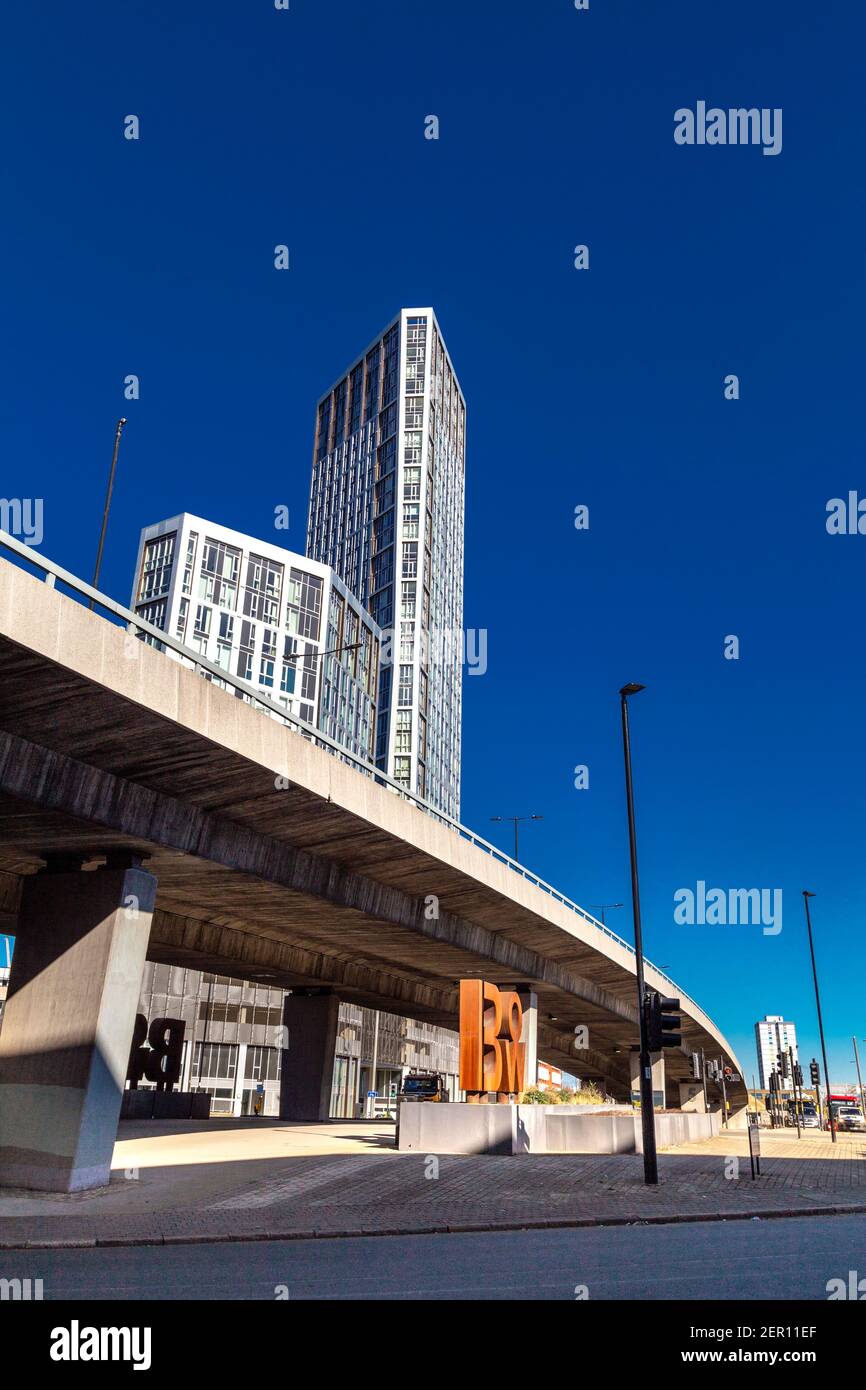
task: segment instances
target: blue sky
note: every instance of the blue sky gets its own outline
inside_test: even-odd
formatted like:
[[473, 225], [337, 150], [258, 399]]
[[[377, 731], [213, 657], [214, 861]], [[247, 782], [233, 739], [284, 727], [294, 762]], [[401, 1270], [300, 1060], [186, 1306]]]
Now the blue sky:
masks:
[[[524, 834], [525, 862], [579, 902], [629, 902], [618, 688], [627, 679], [647, 684], [632, 712], [644, 926], [647, 952], [708, 1009], [753, 1070], [753, 1022], [769, 1011], [797, 1021], [806, 1060], [818, 1047], [800, 890], [811, 887], [834, 1080], [852, 1076], [850, 1035], [866, 1036], [864, 918], [863, 537], [826, 534], [826, 501], [866, 487], [863, 453], [863, 13], [843, 0], [657, 4], [600, 0], [578, 13], [570, 0], [440, 0], [435, 4], [306, 0], [170, 5], [141, 0], [73, 6], [55, 1], [6, 16], [2, 84], [7, 214], [2, 229], [7, 331], [2, 414], [5, 495], [45, 498], [45, 554], [90, 577], [116, 417], [128, 415], [102, 587], [126, 601], [139, 527], [184, 508], [272, 539], [274, 506], [290, 506], [289, 545], [303, 550], [315, 399], [402, 305], [434, 304], [468, 401], [466, 625], [489, 630], [489, 671], [465, 681], [463, 820], [510, 849], [508, 828], [489, 825], [492, 814], [543, 814]], [[752, 147], [681, 147], [673, 141], [675, 110], [708, 105], [783, 108], [783, 152], [771, 159]], [[782, 889], [784, 930], [676, 925], [672, 895], [700, 880], [717, 887]], [[290, 246], [292, 270], [273, 270], [275, 244]], [[126, 374], [140, 375], [141, 400], [123, 401]], [[573, 269], [575, 244], [590, 246], [590, 271]], [[140, 116], [140, 140], [123, 139], [125, 115]], [[740, 637], [740, 660], [723, 659], [725, 635]], [[740, 376], [740, 400], [724, 400], [726, 374]], [[423, 139], [426, 115], [439, 115], [440, 140]], [[630, 937], [628, 909], [610, 914], [611, 926]], [[573, 788], [574, 765], [589, 766], [589, 790]], [[573, 527], [577, 504], [590, 506], [590, 530]]]

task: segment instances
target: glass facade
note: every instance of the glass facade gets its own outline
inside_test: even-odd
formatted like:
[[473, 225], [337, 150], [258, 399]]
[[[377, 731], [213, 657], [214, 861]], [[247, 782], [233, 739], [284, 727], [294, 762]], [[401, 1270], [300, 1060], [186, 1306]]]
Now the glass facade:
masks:
[[307, 554], [334, 569], [370, 612], [389, 639], [378, 689], [376, 765], [438, 808], [459, 819], [463, 634], [464, 481], [466, 433], [465, 402], [432, 310], [403, 310], [398, 318], [318, 404], [307, 542]]

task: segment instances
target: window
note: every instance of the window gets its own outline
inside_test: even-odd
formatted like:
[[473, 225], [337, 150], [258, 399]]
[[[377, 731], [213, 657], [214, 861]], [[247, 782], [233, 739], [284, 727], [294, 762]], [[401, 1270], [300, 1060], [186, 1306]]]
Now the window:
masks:
[[253, 659], [256, 631], [255, 624], [242, 620], [241, 627], [240, 648], [237, 666], [237, 675], [243, 680], [250, 682], [252, 679]]
[[318, 576], [293, 568], [290, 572], [288, 587], [288, 602], [286, 616], [286, 627], [289, 632], [318, 641], [320, 637], [321, 611], [323, 580]]
[[317, 447], [316, 452], [318, 461], [324, 459], [330, 448], [330, 433], [331, 399], [330, 396], [319, 405], [318, 414]]
[[270, 623], [277, 623], [279, 614], [283, 570], [283, 566], [277, 562], [251, 553], [247, 565], [247, 574], [244, 601], [244, 615]]
[[148, 541], [145, 546], [139, 590], [138, 601], [145, 601], [167, 593], [169, 588], [173, 563], [176, 536], [176, 532]]
[[420, 466], [409, 466], [404, 469], [404, 499], [407, 501], [420, 499], [421, 481], [421, 470]]
[[417, 542], [404, 542], [402, 548], [402, 578], [413, 578], [417, 576], [418, 568], [418, 547]]
[[293, 694], [295, 690], [297, 662], [297, 642], [293, 637], [287, 636], [284, 638], [283, 665], [280, 688], [283, 693]]
[[395, 475], [393, 471], [375, 484], [375, 505], [377, 517], [381, 515], [392, 507], [394, 502], [394, 487]]
[[418, 502], [404, 502], [403, 511], [403, 524], [402, 535], [404, 539], [417, 539], [419, 534], [419, 518], [420, 506]]
[[401, 584], [401, 617], [404, 619], [414, 619], [416, 615], [416, 600], [417, 586], [414, 581], [403, 581]]
[[[206, 1077], [234, 1078], [237, 1055], [237, 1046], [227, 1044], [197, 1042], [195, 1048], [192, 1069], [193, 1075], [199, 1078]], [[203, 1003], [199, 1005], [199, 1017], [208, 1017], [200, 1011], [207, 1010], [207, 1004]]]
[[[372, 587], [374, 591], [385, 588], [391, 584], [393, 577], [393, 548], [389, 548], [374, 557], [372, 575]], [[387, 626], [382, 620], [377, 614], [377, 619], [381, 626]]]
[[202, 554], [201, 571], [199, 582], [199, 597], [219, 606], [235, 608], [236, 604], [237, 588], [241, 552], [223, 542], [216, 541], [208, 537], [205, 541]]
[[277, 648], [277, 634], [275, 630], [266, 628], [263, 635], [260, 660], [259, 683], [266, 688], [272, 688], [274, 683], [274, 673]]
[[207, 640], [209, 635], [212, 610], [204, 605], [197, 605], [194, 627], [193, 646], [202, 654], [206, 655], [207, 649]]
[[[166, 612], [167, 600], [163, 599], [139, 606], [136, 611], [142, 619], [156, 627], [164, 628]], [[155, 639], [148, 639], [154, 642]]]
[[[373, 529], [373, 553], [377, 554], [389, 546], [393, 542], [394, 522], [394, 513], [392, 509], [375, 518]], [[417, 535], [417, 528], [415, 534]]]
[[412, 718], [411, 709], [402, 709], [397, 711], [397, 716], [395, 740], [395, 752], [399, 754], [411, 754]]
[[182, 593], [190, 596], [192, 589], [192, 575], [194, 570], [198, 536], [197, 532], [190, 532], [188, 536], [187, 549], [182, 582]]
[[399, 706], [411, 706], [412, 702], [413, 686], [413, 669], [411, 664], [402, 664], [400, 668], [398, 700]]
[[[314, 701], [316, 692], [317, 660], [317, 649], [311, 644], [305, 644], [301, 688], [301, 699]], [[312, 720], [312, 705], [310, 711], [309, 719]]]

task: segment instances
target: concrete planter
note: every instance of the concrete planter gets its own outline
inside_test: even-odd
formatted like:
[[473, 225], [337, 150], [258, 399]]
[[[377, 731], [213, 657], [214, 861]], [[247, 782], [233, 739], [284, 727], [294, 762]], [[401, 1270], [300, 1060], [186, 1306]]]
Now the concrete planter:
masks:
[[[458, 1102], [445, 1105], [419, 1104], [401, 1105], [397, 1148], [409, 1152], [468, 1154], [582, 1153], [605, 1154], [642, 1152], [640, 1115], [629, 1108], [611, 1106], [547, 1105], [478, 1105]], [[656, 1113], [656, 1129], [659, 1148], [680, 1142], [709, 1137], [720, 1129], [720, 1116], [676, 1111]]]

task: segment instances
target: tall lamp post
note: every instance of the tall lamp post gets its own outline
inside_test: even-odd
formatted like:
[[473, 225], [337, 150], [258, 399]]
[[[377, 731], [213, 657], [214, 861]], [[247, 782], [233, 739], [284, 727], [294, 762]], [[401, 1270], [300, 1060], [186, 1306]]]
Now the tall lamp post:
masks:
[[658, 1185], [658, 1172], [653, 1101], [653, 1093], [645, 1001], [644, 963], [642, 941], [631, 758], [627, 697], [646, 689], [642, 684], [629, 683], [620, 690], [628, 821], [633, 914], [634, 926], [640, 1043], [639, 1063], [644, 1170], [645, 1185]]
[[[94, 572], [92, 587], [96, 589], [98, 585], [109, 514], [116, 472], [119, 446], [123, 428], [127, 422], [125, 417], [121, 417], [117, 423], [112, 459], [105, 501], [100, 535]], [[94, 609], [94, 600], [90, 600], [89, 608]]]
[[605, 924], [605, 911], [608, 910], [623, 908], [623, 903], [607, 903], [605, 904], [598, 904], [589, 906], [587, 910], [592, 911], [599, 911], [601, 915], [600, 920], [603, 927]]
[[523, 821], [539, 821], [543, 819], [542, 816], [533, 814], [529, 816], [512, 816], [506, 817], [496, 816], [490, 818], [492, 823], [501, 823], [504, 821], [511, 821], [514, 825], [514, 830], [515, 844], [514, 857], [515, 861], [519, 863], [519, 823]]
[[860, 1094], [862, 1115], [866, 1118], [866, 1097], [864, 1097], [864, 1092], [861, 1074], [859, 1054], [856, 1037], [852, 1038], [854, 1050], [855, 1060], [858, 1079], [858, 1087]]
[[808, 890], [803, 890], [804, 903], [816, 1001], [818, 1023], [824, 1069], [824, 1079], [827, 1090], [827, 1110], [832, 1143], [836, 1143], [836, 1134], [835, 1119], [830, 1101], [830, 1082], [822, 1017], [817, 973], [812, 932], [809, 899], [816, 895]]

